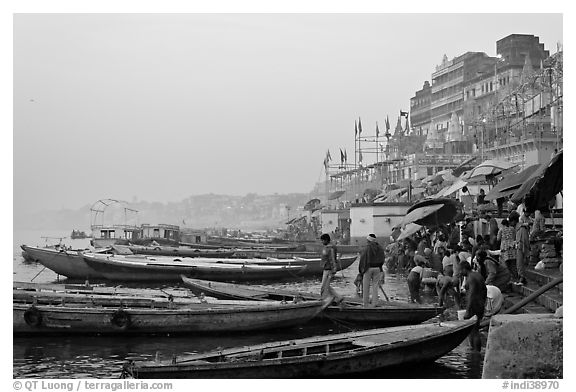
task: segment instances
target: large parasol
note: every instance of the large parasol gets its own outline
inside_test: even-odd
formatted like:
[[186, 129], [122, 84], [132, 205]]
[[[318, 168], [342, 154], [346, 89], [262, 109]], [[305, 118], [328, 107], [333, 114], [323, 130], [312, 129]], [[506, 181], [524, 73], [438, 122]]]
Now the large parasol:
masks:
[[344, 190], [338, 190], [340, 191], [335, 191], [331, 193], [328, 197], [328, 200], [333, 200], [337, 199], [342, 196], [345, 192]]
[[401, 234], [397, 237], [397, 241], [404, 239], [414, 234], [420, 230], [423, 226], [413, 223], [410, 223], [406, 225], [406, 226], [401, 232]]
[[436, 198], [442, 197], [446, 197], [452, 194], [453, 193], [458, 191], [463, 188], [468, 184], [467, 181], [461, 180], [463, 179], [458, 179], [456, 182], [451, 185], [444, 188], [435, 195], [433, 196]]
[[308, 210], [311, 211], [318, 207], [319, 206], [321, 202], [319, 199], [315, 198], [310, 200], [304, 205], [304, 210]]
[[554, 156], [547, 165], [543, 165], [533, 172], [530, 176], [514, 194], [511, 199], [515, 202], [522, 201], [526, 196], [526, 208], [530, 211], [546, 206], [553, 197], [562, 191], [563, 187], [563, 151]]
[[465, 180], [470, 183], [472, 182], [483, 181], [490, 177], [492, 177], [507, 171], [519, 165], [514, 163], [498, 160], [487, 160], [478, 165], [465, 174], [461, 175], [461, 179]]
[[429, 227], [433, 227], [453, 222], [458, 213], [458, 208], [455, 200], [447, 198], [438, 198], [436, 199], [426, 199], [415, 204], [409, 208], [406, 215], [402, 221], [402, 225], [406, 225], [410, 223], [414, 223]]
[[511, 174], [507, 176], [503, 179], [486, 195], [485, 200], [489, 201], [508, 196], [513, 195], [532, 174], [543, 165], [537, 164], [528, 167], [520, 172], [519, 173]]

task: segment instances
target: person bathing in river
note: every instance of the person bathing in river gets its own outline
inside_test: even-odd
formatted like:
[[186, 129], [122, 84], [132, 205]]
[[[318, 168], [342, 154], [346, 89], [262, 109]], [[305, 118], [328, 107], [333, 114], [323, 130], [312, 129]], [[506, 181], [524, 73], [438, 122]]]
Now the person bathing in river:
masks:
[[470, 333], [469, 340], [471, 347], [478, 352], [481, 350], [481, 342], [479, 329], [481, 321], [484, 315], [487, 295], [487, 289], [483, 276], [478, 272], [472, 271], [470, 264], [466, 261], [460, 261], [460, 268], [462, 276], [466, 278], [466, 283], [464, 288], [466, 291], [466, 312], [463, 319], [468, 319], [476, 315], [477, 319], [474, 327]]
[[417, 261], [417, 265], [412, 268], [407, 278], [407, 281], [410, 294], [410, 302], [412, 303], [416, 302], [421, 304], [420, 293], [420, 288], [424, 265], [425, 267], [425, 259], [423, 258], [414, 260]]
[[325, 298], [329, 296], [333, 296], [335, 303], [341, 303], [343, 299], [342, 295], [337, 294], [335, 290], [330, 286], [331, 281], [337, 272], [336, 249], [334, 245], [330, 243], [332, 238], [327, 234], [322, 234], [320, 238], [323, 245], [321, 252], [321, 262], [323, 267], [323, 271], [321, 287], [321, 297]]
[[359, 266], [359, 272], [362, 276], [362, 294], [364, 307], [375, 306], [378, 301], [378, 289], [383, 276], [384, 250], [380, 244], [376, 240], [376, 236], [370, 233], [367, 237], [367, 243], [360, 257]]

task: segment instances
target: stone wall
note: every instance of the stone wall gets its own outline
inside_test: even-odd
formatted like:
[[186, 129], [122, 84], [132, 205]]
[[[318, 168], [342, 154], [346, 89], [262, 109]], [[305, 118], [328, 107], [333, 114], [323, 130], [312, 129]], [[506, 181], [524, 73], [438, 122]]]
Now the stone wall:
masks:
[[549, 314], [522, 314], [520, 315], [494, 315], [491, 320], [484, 362], [482, 378], [491, 379], [538, 379], [563, 378], [563, 319]]

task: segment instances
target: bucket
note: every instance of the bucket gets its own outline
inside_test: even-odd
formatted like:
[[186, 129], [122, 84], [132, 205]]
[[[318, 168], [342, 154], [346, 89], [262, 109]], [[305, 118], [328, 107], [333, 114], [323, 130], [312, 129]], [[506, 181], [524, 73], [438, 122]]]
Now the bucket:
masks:
[[457, 312], [458, 320], [464, 320], [464, 316], [466, 312], [466, 310], [458, 310]]

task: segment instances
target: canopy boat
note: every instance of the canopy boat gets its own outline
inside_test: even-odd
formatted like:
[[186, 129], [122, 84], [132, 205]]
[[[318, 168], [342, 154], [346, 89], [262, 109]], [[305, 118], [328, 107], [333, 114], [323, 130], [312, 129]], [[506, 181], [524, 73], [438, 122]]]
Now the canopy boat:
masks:
[[13, 289], [13, 334], [36, 335], [60, 333], [116, 334], [161, 333], [226, 332], [260, 330], [299, 325], [315, 317], [332, 300], [294, 303], [281, 302], [229, 301], [208, 301], [202, 298], [184, 298], [174, 299], [169, 297], [147, 296], [147, 291], [134, 290], [133, 295], [121, 294], [89, 294], [43, 290], [39, 292], [35, 290]]
[[124, 364], [123, 377], [172, 379], [180, 378], [313, 378], [358, 373], [436, 360], [451, 351], [467, 337], [476, 321], [474, 317], [467, 320], [368, 330], [300, 339], [274, 342], [250, 346], [238, 347], [179, 357], [175, 357], [169, 361], [140, 361]]
[[[431, 305], [419, 305], [396, 301], [382, 301], [374, 308], [365, 308], [360, 299], [350, 298], [345, 298], [344, 303], [338, 306], [328, 306], [321, 315], [328, 319], [355, 324], [362, 324], [386, 326], [417, 324], [443, 313], [443, 308]], [[182, 276], [183, 283], [194, 293], [198, 295], [202, 294], [216, 298], [229, 300], [272, 301], [280, 300], [289, 301], [309, 300], [316, 301], [320, 299], [319, 294], [274, 289], [220, 282], [214, 282], [189, 278]]]
[[163, 258], [157, 259], [133, 256], [84, 254], [84, 260], [89, 267], [97, 271], [106, 279], [128, 281], [180, 281], [180, 275], [219, 281], [279, 280], [297, 277], [300, 272], [307, 267], [300, 265], [262, 265], [245, 263], [229, 264], [231, 263], [202, 262], [195, 259]]
[[91, 279], [104, 277], [99, 272], [93, 269], [85, 263], [83, 256], [84, 251], [76, 250], [65, 250], [62, 248], [45, 248], [23, 245], [21, 245], [22, 250], [27, 254], [30, 259], [38, 262], [58, 274], [74, 279]]
[[130, 245], [126, 247], [134, 254], [154, 255], [165, 256], [195, 257], [204, 257], [208, 258], [213, 257], [224, 257], [222, 258], [230, 257], [234, 254], [234, 250], [214, 249], [201, 249], [186, 247], [160, 246], [150, 246]]

